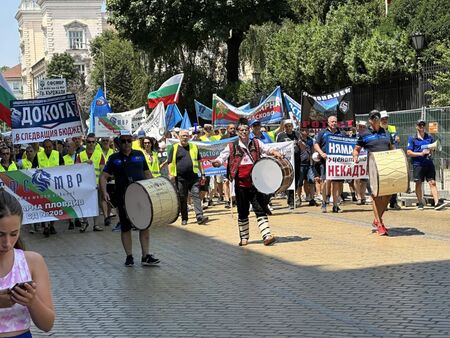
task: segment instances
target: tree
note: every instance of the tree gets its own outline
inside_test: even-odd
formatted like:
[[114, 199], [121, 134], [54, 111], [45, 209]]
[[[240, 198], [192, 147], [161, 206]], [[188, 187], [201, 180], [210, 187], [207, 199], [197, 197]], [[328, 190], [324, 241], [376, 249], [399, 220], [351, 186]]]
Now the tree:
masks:
[[59, 77], [65, 78], [67, 82], [68, 82], [74, 79], [78, 76], [78, 71], [76, 70], [73, 57], [67, 53], [63, 53], [59, 54], [57, 53], [53, 55], [51, 60], [47, 66], [47, 77], [52, 78], [61, 78]]
[[434, 88], [432, 91], [427, 92], [432, 98], [432, 106], [446, 106], [450, 105], [450, 42], [446, 41], [448, 42], [438, 45], [436, 49], [441, 53], [441, 57], [435, 61], [436, 63], [444, 67], [445, 67], [445, 71], [438, 72], [433, 80], [430, 81]]
[[9, 67], [5, 65], [3, 66], [1, 66], [0, 69], [0, 73], [2, 73], [10, 68], [11, 67]]
[[129, 38], [135, 45], [149, 52], [154, 57], [162, 56], [172, 53], [181, 46], [190, 50], [203, 50], [209, 40], [216, 39], [226, 44], [227, 48], [226, 62], [227, 78], [228, 82], [236, 82], [239, 78], [239, 49], [245, 34], [252, 25], [257, 25], [269, 21], [280, 22], [282, 18], [288, 15], [289, 8], [287, 0], [261, 0], [257, 2], [250, 0], [204, 1], [181, 0], [177, 1], [143, 0], [108, 0], [107, 5], [110, 15], [110, 22], [114, 24], [123, 37]]

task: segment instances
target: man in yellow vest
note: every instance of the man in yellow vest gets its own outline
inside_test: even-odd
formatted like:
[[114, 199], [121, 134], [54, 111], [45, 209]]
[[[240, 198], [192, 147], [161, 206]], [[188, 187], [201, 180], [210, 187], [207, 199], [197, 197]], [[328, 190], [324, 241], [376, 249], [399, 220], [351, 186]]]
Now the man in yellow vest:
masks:
[[28, 145], [26, 148], [25, 152], [22, 155], [21, 164], [21, 168], [24, 169], [28, 169], [32, 168], [33, 164], [33, 161], [36, 155], [36, 153], [31, 145]]
[[[100, 174], [105, 164], [105, 160], [101, 150], [96, 147], [96, 143], [97, 145], [95, 134], [91, 133], [87, 135], [86, 142], [86, 149], [80, 152], [77, 157], [76, 163], [87, 163], [93, 165], [95, 170], [97, 188], [98, 188]], [[94, 222], [93, 231], [103, 231], [103, 228], [96, 224], [97, 222], [97, 217], [93, 217], [93, 224]], [[84, 218], [81, 222], [82, 224], [79, 232], [85, 232], [89, 224]], [[102, 199], [100, 195], [100, 191], [97, 189], [99, 196], [98, 195], [98, 200], [100, 203]], [[101, 202], [98, 206], [102, 207]]]
[[[198, 225], [199, 224], [204, 224], [208, 221], [208, 217], [204, 217], [203, 214], [202, 205], [200, 197], [200, 181], [205, 181], [205, 175], [200, 161], [201, 159], [197, 146], [189, 142], [190, 136], [188, 130], [181, 130], [179, 134], [180, 143], [174, 144], [168, 154], [169, 172], [170, 176], [175, 177], [176, 184], [180, 200], [180, 205], [182, 220], [182, 225], [186, 225], [188, 220], [188, 209], [187, 202], [189, 191], [191, 194]], [[201, 174], [201, 180], [200, 179], [199, 174]]]
[[14, 161], [11, 161], [11, 152], [10, 148], [6, 147], [3, 147], [0, 152], [1, 161], [0, 162], [0, 172], [13, 171], [18, 170], [18, 169]]
[[[40, 169], [62, 165], [64, 165], [64, 161], [62, 155], [56, 150], [54, 150], [54, 144], [50, 139], [46, 139], [43, 143], [44, 150], [37, 153], [33, 160], [32, 168], [40, 168]], [[56, 231], [54, 227], [54, 221], [49, 222], [49, 224], [43, 222], [42, 224], [44, 228], [43, 233], [45, 237], [49, 237], [51, 233], [52, 234], [56, 234]]]

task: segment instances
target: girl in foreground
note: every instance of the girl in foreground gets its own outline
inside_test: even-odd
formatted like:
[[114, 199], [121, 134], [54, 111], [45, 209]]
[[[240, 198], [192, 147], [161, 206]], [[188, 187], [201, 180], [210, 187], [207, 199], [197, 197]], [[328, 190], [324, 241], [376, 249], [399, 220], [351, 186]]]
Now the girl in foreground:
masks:
[[51, 296], [49, 275], [45, 261], [40, 254], [29, 251], [23, 251], [23, 247], [19, 237], [23, 214], [21, 206], [17, 199], [3, 189], [0, 189], [0, 337], [16, 337], [25, 338], [32, 337], [30, 330], [31, 320], [40, 329], [44, 331], [50, 331], [53, 326], [55, 314]]

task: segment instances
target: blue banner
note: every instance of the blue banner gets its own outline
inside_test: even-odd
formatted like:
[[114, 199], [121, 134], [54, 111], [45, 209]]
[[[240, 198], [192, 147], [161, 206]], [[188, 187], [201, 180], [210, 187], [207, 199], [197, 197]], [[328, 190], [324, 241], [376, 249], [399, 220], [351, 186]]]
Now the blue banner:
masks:
[[165, 119], [166, 121], [166, 126], [167, 130], [170, 130], [174, 128], [179, 122], [183, 120], [183, 118], [180, 111], [176, 104], [171, 104], [167, 106]]
[[58, 140], [82, 135], [82, 131], [79, 108], [76, 98], [74, 94], [67, 94], [39, 99], [21, 100], [17, 100], [11, 101], [11, 106], [12, 136], [14, 144], [19, 144], [44, 141], [45, 139]]
[[112, 112], [111, 108], [105, 97], [103, 90], [99, 88], [90, 106], [90, 128], [89, 126], [90, 132], [95, 132], [95, 117], [102, 117], [107, 116], [107, 114]]
[[284, 92], [284, 98], [287, 110], [294, 116], [297, 121], [301, 121], [301, 105]]
[[194, 100], [195, 108], [197, 116], [205, 120], [212, 121], [212, 109], [199, 102], [196, 100]]

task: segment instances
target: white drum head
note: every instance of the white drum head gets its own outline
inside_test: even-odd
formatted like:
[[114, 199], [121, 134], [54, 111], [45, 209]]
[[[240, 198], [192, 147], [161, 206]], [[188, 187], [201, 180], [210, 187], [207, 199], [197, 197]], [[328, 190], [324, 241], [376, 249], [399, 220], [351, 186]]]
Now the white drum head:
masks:
[[281, 169], [279, 165], [273, 160], [269, 158], [264, 158], [255, 163], [251, 174], [253, 183], [256, 189], [262, 193], [267, 194], [271, 194], [276, 192], [280, 187], [282, 183], [283, 179], [283, 174]]
[[125, 207], [127, 211], [128, 217], [133, 225], [137, 228], [143, 230], [147, 228], [151, 225], [153, 216], [153, 208], [152, 203], [150, 197], [145, 189], [141, 184], [133, 183], [127, 188], [125, 196]]

